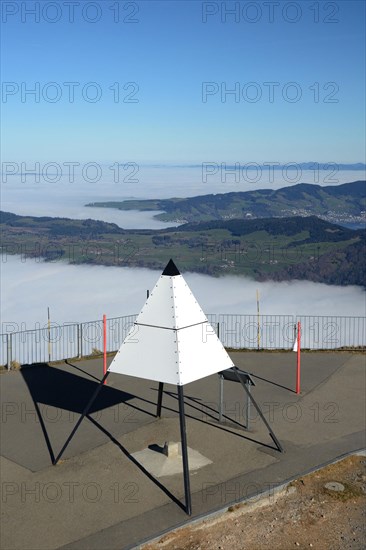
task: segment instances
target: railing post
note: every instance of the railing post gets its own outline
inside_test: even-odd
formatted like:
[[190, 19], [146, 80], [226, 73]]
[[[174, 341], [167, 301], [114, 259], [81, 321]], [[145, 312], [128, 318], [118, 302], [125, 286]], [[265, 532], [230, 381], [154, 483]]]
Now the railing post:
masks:
[[9, 371], [11, 367], [12, 357], [12, 335], [11, 333], [6, 335], [7, 354], [7, 368]]
[[217, 325], [217, 337], [220, 338], [220, 324], [218, 320]]
[[77, 326], [77, 331], [78, 349], [78, 357], [79, 359], [82, 358], [83, 348], [82, 342], [83, 340], [83, 336], [82, 323], [79, 323]]

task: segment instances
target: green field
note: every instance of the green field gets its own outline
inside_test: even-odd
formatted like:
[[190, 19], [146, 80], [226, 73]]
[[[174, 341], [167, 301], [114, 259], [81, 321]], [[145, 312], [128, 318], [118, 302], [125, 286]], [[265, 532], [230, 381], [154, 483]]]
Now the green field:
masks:
[[350, 284], [365, 285], [363, 262], [365, 255], [365, 230], [356, 231], [330, 224], [315, 217], [299, 217], [251, 220], [214, 221], [196, 224], [190, 224], [162, 230], [124, 230], [113, 224], [92, 220], [73, 220], [61, 218], [40, 218], [2, 213], [1, 222], [3, 259], [10, 254], [21, 254], [26, 257], [39, 258], [49, 262], [63, 261], [75, 264], [86, 264], [115, 266], [146, 267], [161, 270], [172, 257], [182, 271], [190, 271], [216, 276], [227, 274], [251, 277], [258, 280], [278, 280], [303, 279], [335, 284]]

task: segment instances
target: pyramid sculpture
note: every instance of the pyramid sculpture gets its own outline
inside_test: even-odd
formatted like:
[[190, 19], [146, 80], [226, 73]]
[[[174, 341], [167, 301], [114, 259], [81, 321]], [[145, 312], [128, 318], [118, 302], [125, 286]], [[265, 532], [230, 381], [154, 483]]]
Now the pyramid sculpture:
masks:
[[[184, 407], [184, 392], [183, 385], [230, 368], [234, 366], [232, 362], [186, 283], [172, 260], [170, 260], [119, 350], [59, 453], [53, 460], [54, 466], [58, 463], [84, 418], [87, 416], [105, 381], [111, 372], [152, 380], [159, 381], [159, 390], [156, 416], [160, 418], [161, 414], [164, 382], [177, 385], [185, 498], [185, 511], [191, 516], [192, 508]], [[282, 447], [239, 374], [235, 369], [237, 381], [241, 383], [267, 428], [279, 451], [282, 451]]]
[[171, 259], [159, 279], [107, 371], [177, 385], [186, 384], [234, 366], [223, 346], [179, 271]]

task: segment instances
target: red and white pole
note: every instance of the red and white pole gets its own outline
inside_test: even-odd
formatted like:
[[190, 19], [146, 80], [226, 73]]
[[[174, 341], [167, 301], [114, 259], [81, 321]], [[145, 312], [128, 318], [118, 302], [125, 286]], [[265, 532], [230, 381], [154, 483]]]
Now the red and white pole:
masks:
[[[104, 313], [103, 318], [103, 375], [104, 377], [107, 371], [107, 323], [106, 316]], [[104, 384], [106, 384], [106, 380], [105, 379]]]
[[296, 394], [300, 394], [301, 369], [301, 324], [299, 321], [297, 324], [297, 363], [296, 384]]

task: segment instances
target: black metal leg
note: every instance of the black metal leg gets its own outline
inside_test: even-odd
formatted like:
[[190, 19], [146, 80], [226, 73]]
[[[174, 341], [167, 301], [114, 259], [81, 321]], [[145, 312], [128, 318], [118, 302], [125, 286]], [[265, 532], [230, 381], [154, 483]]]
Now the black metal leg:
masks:
[[250, 399], [251, 387], [250, 383], [246, 383], [247, 394], [246, 411], [246, 429], [249, 430], [250, 426], [249, 427], [250, 419]]
[[103, 386], [104, 383], [110, 373], [107, 371], [103, 378], [94, 392], [78, 421], [74, 427], [71, 433], [57, 456], [53, 461], [53, 465], [57, 464], [74, 435], [81, 423], [84, 418], [88, 413], [91, 407], [98, 395]]
[[271, 437], [275, 444], [279, 452], [283, 452], [283, 448], [263, 414], [260, 408], [256, 402], [252, 395], [248, 390], [245, 383], [243, 381], [236, 369], [235, 367], [234, 369], [233, 369], [239, 381], [247, 394], [247, 397], [250, 399], [262, 420], [266, 426], [269, 432], [270, 437]]
[[163, 391], [164, 383], [160, 382], [159, 383], [158, 397], [157, 410], [156, 417], [161, 417], [162, 402], [163, 396]]
[[221, 375], [219, 375], [220, 384], [219, 401], [219, 422], [222, 422], [223, 413], [224, 393], [224, 377]]
[[181, 440], [182, 455], [183, 465], [184, 487], [185, 491], [186, 513], [191, 516], [192, 510], [191, 502], [190, 481], [188, 459], [187, 443], [186, 432], [185, 419], [184, 406], [184, 401], [183, 386], [177, 386], [178, 391], [179, 409], [180, 422]]

